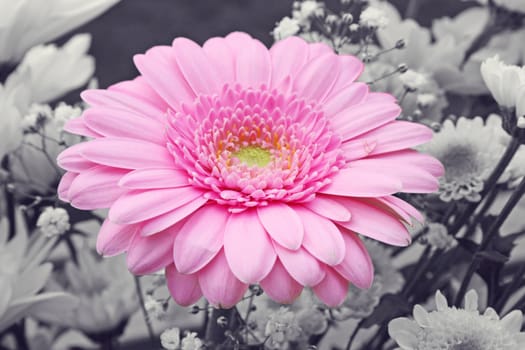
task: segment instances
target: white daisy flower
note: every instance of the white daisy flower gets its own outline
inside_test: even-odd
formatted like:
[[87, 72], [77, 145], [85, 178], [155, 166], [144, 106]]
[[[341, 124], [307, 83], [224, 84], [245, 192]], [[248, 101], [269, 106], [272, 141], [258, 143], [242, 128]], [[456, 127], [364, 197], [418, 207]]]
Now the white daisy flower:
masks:
[[[449, 120], [445, 121], [440, 131], [435, 134], [432, 141], [420, 147], [421, 151], [432, 155], [439, 159], [445, 168], [445, 174], [440, 179], [439, 198], [444, 201], [459, 200], [464, 199], [475, 202], [480, 200], [480, 193], [483, 189], [484, 181], [488, 178], [503, 154], [510, 138], [502, 128], [500, 116], [490, 115], [485, 123], [481, 117], [471, 119], [460, 117], [456, 124]], [[516, 156], [499, 180], [500, 183], [508, 181], [510, 177], [518, 177], [523, 175], [524, 168], [518, 164], [519, 156]], [[523, 152], [522, 148], [517, 152]]]
[[525, 85], [525, 68], [514, 65], [507, 65], [496, 55], [485, 60], [481, 65], [481, 73], [484, 81], [495, 100], [502, 107], [511, 109], [516, 108], [517, 94], [521, 86]]
[[414, 320], [403, 317], [392, 320], [387, 327], [390, 335], [403, 350], [517, 350], [525, 348], [525, 333], [520, 331], [522, 326], [523, 318], [522, 311], [514, 310], [501, 319], [493, 308], [487, 308], [482, 314], [478, 309], [478, 296], [475, 290], [470, 290], [465, 297], [465, 309], [460, 309], [453, 307], [449, 307], [446, 299], [441, 292], [437, 291], [435, 296], [437, 311], [428, 312], [420, 305], [415, 306], [413, 312]]

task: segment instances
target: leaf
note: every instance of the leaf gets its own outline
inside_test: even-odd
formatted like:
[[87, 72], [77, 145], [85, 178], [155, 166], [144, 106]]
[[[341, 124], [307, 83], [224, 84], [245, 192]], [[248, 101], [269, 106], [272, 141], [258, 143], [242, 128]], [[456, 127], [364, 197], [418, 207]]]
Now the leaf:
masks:
[[458, 238], [457, 241], [460, 246], [464, 249], [473, 254], [478, 250], [479, 246], [480, 245], [470, 239], [464, 238]]
[[503, 264], [509, 260], [509, 257], [495, 250], [485, 250], [487, 251], [483, 251], [476, 253], [476, 257], [477, 256], [486, 260], [493, 261], [491, 262], [501, 263]]

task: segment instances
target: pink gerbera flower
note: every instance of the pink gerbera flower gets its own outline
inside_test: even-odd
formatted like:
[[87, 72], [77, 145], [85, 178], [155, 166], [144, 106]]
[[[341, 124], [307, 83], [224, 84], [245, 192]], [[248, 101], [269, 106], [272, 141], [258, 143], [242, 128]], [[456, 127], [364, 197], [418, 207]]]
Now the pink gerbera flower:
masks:
[[443, 168], [435, 158], [407, 149], [430, 140], [432, 132], [423, 125], [395, 120], [401, 110], [391, 95], [369, 92], [367, 84], [355, 82], [364, 65], [354, 56], [338, 56], [325, 44], [309, 44], [296, 36], [280, 41], [269, 50], [245, 33], [233, 33], [224, 38], [212, 38], [201, 47], [186, 38], [176, 38], [172, 46], [157, 46], [134, 58], [141, 75], [135, 79], [114, 85], [106, 90], [88, 90], [81, 95], [91, 107], [67, 125], [68, 131], [95, 139], [66, 149], [58, 158], [59, 165], [67, 170], [59, 186], [60, 198], [81, 209], [110, 208], [108, 217], [101, 229], [97, 243], [100, 254], [112, 255], [127, 251], [128, 268], [135, 274], [147, 274], [165, 268], [169, 288], [174, 299], [181, 305], [193, 304], [203, 295], [215, 306], [231, 307], [241, 299], [249, 284], [258, 283], [272, 299], [283, 303], [292, 302], [306, 285], [327, 305], [337, 305], [345, 299], [349, 283], [365, 288], [371, 285], [374, 268], [358, 233], [389, 244], [403, 246], [409, 244], [410, 238], [404, 224], [422, 217], [414, 208], [393, 195], [398, 192], [421, 193], [436, 191]]

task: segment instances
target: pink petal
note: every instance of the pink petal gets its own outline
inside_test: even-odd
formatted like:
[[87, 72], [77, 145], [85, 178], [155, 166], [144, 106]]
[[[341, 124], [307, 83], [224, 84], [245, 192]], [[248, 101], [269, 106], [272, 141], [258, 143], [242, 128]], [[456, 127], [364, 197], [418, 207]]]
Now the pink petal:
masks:
[[107, 218], [102, 225], [97, 236], [96, 247], [98, 253], [104, 256], [113, 256], [128, 250], [128, 248], [133, 238], [139, 232], [140, 225], [118, 225], [112, 222]]
[[338, 200], [352, 212], [352, 220], [338, 224], [348, 229], [385, 243], [397, 246], [405, 246], [410, 244], [411, 240], [410, 236], [405, 226], [395, 217], [389, 213], [361, 200], [346, 198], [342, 198]]
[[401, 114], [401, 108], [397, 105], [393, 103], [384, 104], [378, 103], [371, 103], [367, 101], [365, 102], [348, 108], [340, 112], [334, 116], [331, 121], [334, 129], [341, 135], [343, 141], [346, 141], [392, 121]]
[[269, 87], [271, 75], [271, 61], [268, 49], [259, 41], [250, 37], [244, 33], [235, 32], [230, 34], [225, 38], [230, 48], [234, 53], [236, 60], [236, 81], [244, 87], [258, 88], [263, 84]]
[[331, 53], [327, 53], [307, 63], [298, 74], [294, 82], [295, 89], [301, 97], [317, 101], [322, 101], [324, 97], [330, 93], [340, 70], [339, 61], [336, 55]]
[[143, 226], [141, 231], [141, 235], [148, 236], [160, 232], [177, 223], [187, 217], [193, 213], [209, 201], [203, 196], [201, 196], [192, 201], [177, 208], [171, 211], [151, 219], [145, 222]]
[[299, 69], [301, 69], [307, 61], [308, 57], [308, 44], [302, 39], [298, 37], [289, 37], [276, 43], [271, 47], [270, 52], [272, 63], [272, 86], [276, 87], [289, 76], [295, 76]]
[[174, 162], [173, 158], [166, 148], [153, 143], [137, 140], [121, 138], [105, 138], [93, 140], [82, 144], [83, 146], [80, 150], [81, 155], [88, 160], [96, 163], [113, 167], [129, 169], [135, 169], [157, 167], [168, 167], [173, 166]]
[[215, 37], [207, 40], [203, 45], [203, 49], [207, 56], [211, 64], [222, 79], [226, 83], [232, 83], [235, 79], [235, 59], [231, 50], [226, 42], [225, 38]]
[[88, 170], [79, 174], [71, 184], [69, 188], [69, 199], [73, 207], [85, 210], [91, 210], [101, 208], [109, 208], [119, 196], [120, 196], [126, 191], [117, 185], [118, 181], [128, 172], [122, 169], [109, 168], [104, 166], [96, 166]]
[[343, 87], [355, 81], [362, 73], [365, 67], [362, 61], [356, 57], [351, 55], [340, 55], [338, 57], [340, 62], [341, 70], [338, 78], [334, 86], [333, 91], [339, 91]]
[[330, 53], [334, 54], [334, 50], [331, 47], [324, 43], [318, 42], [314, 43], [309, 43], [308, 46], [308, 60], [310, 61], [315, 59], [320, 56]]
[[392, 95], [388, 93], [378, 92], [372, 92], [368, 94], [367, 99], [366, 98], [367, 103], [397, 103], [397, 99]]
[[208, 264], [216, 255], [223, 246], [224, 238], [224, 232], [228, 217], [226, 207], [211, 204], [197, 210], [186, 222], [175, 239], [173, 252], [175, 265], [180, 273], [194, 273], [198, 271]]
[[221, 308], [230, 308], [237, 304], [243, 297], [249, 285], [243, 283], [237, 279], [230, 269], [224, 253], [221, 251], [209, 264], [198, 273], [199, 284], [204, 295], [211, 305]]
[[187, 173], [183, 171], [175, 169], [171, 167], [169, 168], [158, 168], [138, 169], [130, 172], [119, 181], [119, 186], [130, 189], [151, 189], [170, 188], [185, 187], [189, 185], [189, 178]]
[[327, 97], [326, 101], [323, 106], [323, 110], [326, 116], [330, 118], [345, 109], [349, 108], [354, 105], [361, 103], [366, 97], [369, 91], [368, 85], [364, 83], [353, 83], [343, 87], [339, 90], [333, 89], [331, 95]]
[[238, 214], [232, 214], [227, 222], [224, 235], [224, 251], [229, 265], [232, 271], [239, 280], [246, 283], [253, 283], [258, 282], [264, 278], [271, 270], [276, 258], [276, 254], [271, 240], [260, 222], [255, 209], [251, 209]]
[[109, 212], [110, 219], [116, 223], [127, 224], [135, 223], [150, 219], [168, 212], [194, 200], [202, 195], [201, 191], [192, 187], [182, 187], [184, 188], [164, 189], [140, 191], [139, 190], [131, 191], [121, 196], [112, 206]]
[[70, 188], [71, 184], [78, 175], [78, 173], [70, 172], [66, 172], [62, 177], [59, 183], [57, 190], [57, 192], [59, 199], [65, 202], [69, 202], [70, 201], [68, 193]]
[[260, 281], [260, 285], [268, 296], [273, 300], [279, 303], [286, 304], [291, 304], [301, 293], [303, 289], [303, 286], [293, 279], [283, 266], [281, 262], [277, 259], [271, 271], [264, 279]]
[[325, 304], [330, 307], [337, 307], [347, 298], [349, 284], [347, 280], [330, 268], [328, 266], [326, 269], [326, 274], [323, 280], [318, 284], [312, 288], [317, 297]]
[[332, 182], [318, 191], [321, 193], [341, 196], [364, 197], [372, 197], [388, 195], [402, 191], [402, 185], [401, 181], [390, 175], [365, 168], [359, 167], [351, 167], [342, 169], [332, 178]]
[[402, 151], [389, 152], [389, 153], [376, 156], [373, 158], [381, 157], [381, 159], [390, 161], [391, 162], [396, 162], [400, 164], [409, 164], [423, 169], [431, 174], [436, 177], [441, 177], [444, 173], [444, 168], [440, 161], [430, 155], [421, 153], [413, 150], [400, 150]]
[[196, 95], [205, 94], [211, 94], [219, 92], [222, 87], [221, 82], [216, 72], [211, 65], [207, 56], [199, 45], [189, 39], [183, 38], [178, 38], [173, 41], [172, 46], [175, 52], [175, 59], [181, 72]]
[[101, 135], [108, 137], [122, 137], [147, 141], [161, 145], [165, 145], [166, 139], [163, 124], [153, 119], [134, 113], [127, 111], [104, 107], [90, 108], [83, 113], [83, 117], [87, 126], [92, 130]]
[[325, 272], [320, 262], [303, 248], [296, 250], [292, 250], [282, 247], [277, 244], [274, 244], [275, 250], [281, 262], [291, 276], [303, 286], [313, 286], [319, 283], [324, 278]]
[[166, 230], [155, 235], [146, 237], [136, 234], [130, 244], [127, 255], [127, 264], [128, 268], [132, 273], [137, 275], [150, 274], [160, 270], [173, 263], [173, 242], [182, 225], [180, 224], [173, 226]]
[[88, 147], [89, 142], [86, 143], [80, 143], [72, 146], [66, 149], [59, 154], [57, 158], [57, 164], [62, 168], [68, 171], [73, 172], [79, 173], [89, 169], [95, 165], [97, 165], [88, 160], [79, 153]]
[[410, 163], [403, 163], [396, 161], [390, 161], [387, 156], [378, 156], [373, 158], [366, 158], [354, 161], [351, 162], [351, 165], [361, 169], [365, 169], [371, 172], [383, 172], [388, 174], [392, 179], [396, 179], [402, 183], [402, 191], [408, 193], [431, 193], [436, 191], [439, 187], [438, 179], [434, 176], [420, 167], [415, 166]]
[[173, 264], [171, 264], [166, 268], [165, 273], [167, 281], [167, 285], [171, 295], [177, 304], [184, 306], [188, 306], [197, 302], [201, 298], [202, 294], [198, 281], [198, 278], [196, 274], [192, 274], [188, 275], [179, 273]]
[[309, 202], [304, 203], [303, 206], [309, 209], [317, 214], [334, 221], [340, 221], [344, 222], [351, 219], [351, 214], [349, 210], [338, 202], [326, 196], [321, 195], [317, 195], [315, 199]]
[[[151, 87], [143, 76], [137, 76], [135, 79], [121, 82], [108, 86], [108, 90], [114, 93], [121, 93], [127, 96], [125, 103], [128, 107], [131, 107], [128, 103], [132, 101], [134, 103], [131, 109], [145, 116], [162, 121], [166, 118], [162, 117], [168, 108], [167, 104]], [[122, 105], [120, 106], [124, 107], [126, 106]]]
[[63, 129], [68, 132], [71, 133], [88, 137], [96, 138], [101, 136], [100, 134], [91, 129], [86, 125], [85, 119], [82, 115], [81, 117], [73, 118], [66, 122]]
[[[411, 148], [424, 143], [431, 139], [433, 134], [431, 129], [421, 124], [402, 121], [393, 121], [348, 141], [343, 144], [344, 153], [349, 155], [350, 159], [358, 159], [362, 157], [367, 156]], [[369, 145], [375, 145], [370, 150]]]
[[350, 281], [358, 287], [361, 288], [368, 288], [372, 285], [374, 274], [374, 269], [372, 261], [368, 253], [366, 248], [360, 238], [355, 233], [347, 231], [343, 234], [345, 249], [345, 256], [343, 261], [338, 265], [333, 268], [345, 278], [345, 279]]
[[400, 210], [413, 217], [418, 221], [422, 223], [425, 221], [424, 217], [417, 209], [405, 201], [397, 197], [393, 196], [387, 196], [380, 199], [384, 201], [388, 202], [390, 206], [399, 213]]
[[298, 207], [294, 209], [301, 218], [304, 226], [304, 234], [303, 247], [316, 258], [329, 265], [337, 265], [342, 261], [345, 255], [344, 241], [340, 232], [336, 225], [329, 220], [305, 208]]
[[293, 250], [298, 249], [302, 244], [304, 232], [302, 222], [300, 218], [294, 210], [286, 204], [276, 202], [266, 206], [259, 206], [257, 209], [258, 216], [260, 221], [272, 239], [284, 247]]
[[195, 94], [184, 77], [177, 64], [175, 57], [175, 52], [172, 47], [166, 46], [157, 46], [148, 50], [145, 55], [134, 55], [134, 61], [137, 68], [148, 83], [173, 109], [178, 110], [182, 103], [189, 103], [195, 99]]

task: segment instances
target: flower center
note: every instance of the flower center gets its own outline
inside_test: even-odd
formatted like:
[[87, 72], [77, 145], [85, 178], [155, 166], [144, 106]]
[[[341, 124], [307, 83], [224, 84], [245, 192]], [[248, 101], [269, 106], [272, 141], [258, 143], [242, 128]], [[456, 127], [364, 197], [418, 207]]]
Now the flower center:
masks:
[[271, 155], [270, 151], [259, 146], [249, 145], [251, 146], [242, 147], [237, 151], [231, 154], [242, 162], [249, 166], [253, 166], [264, 167], [271, 161]]

